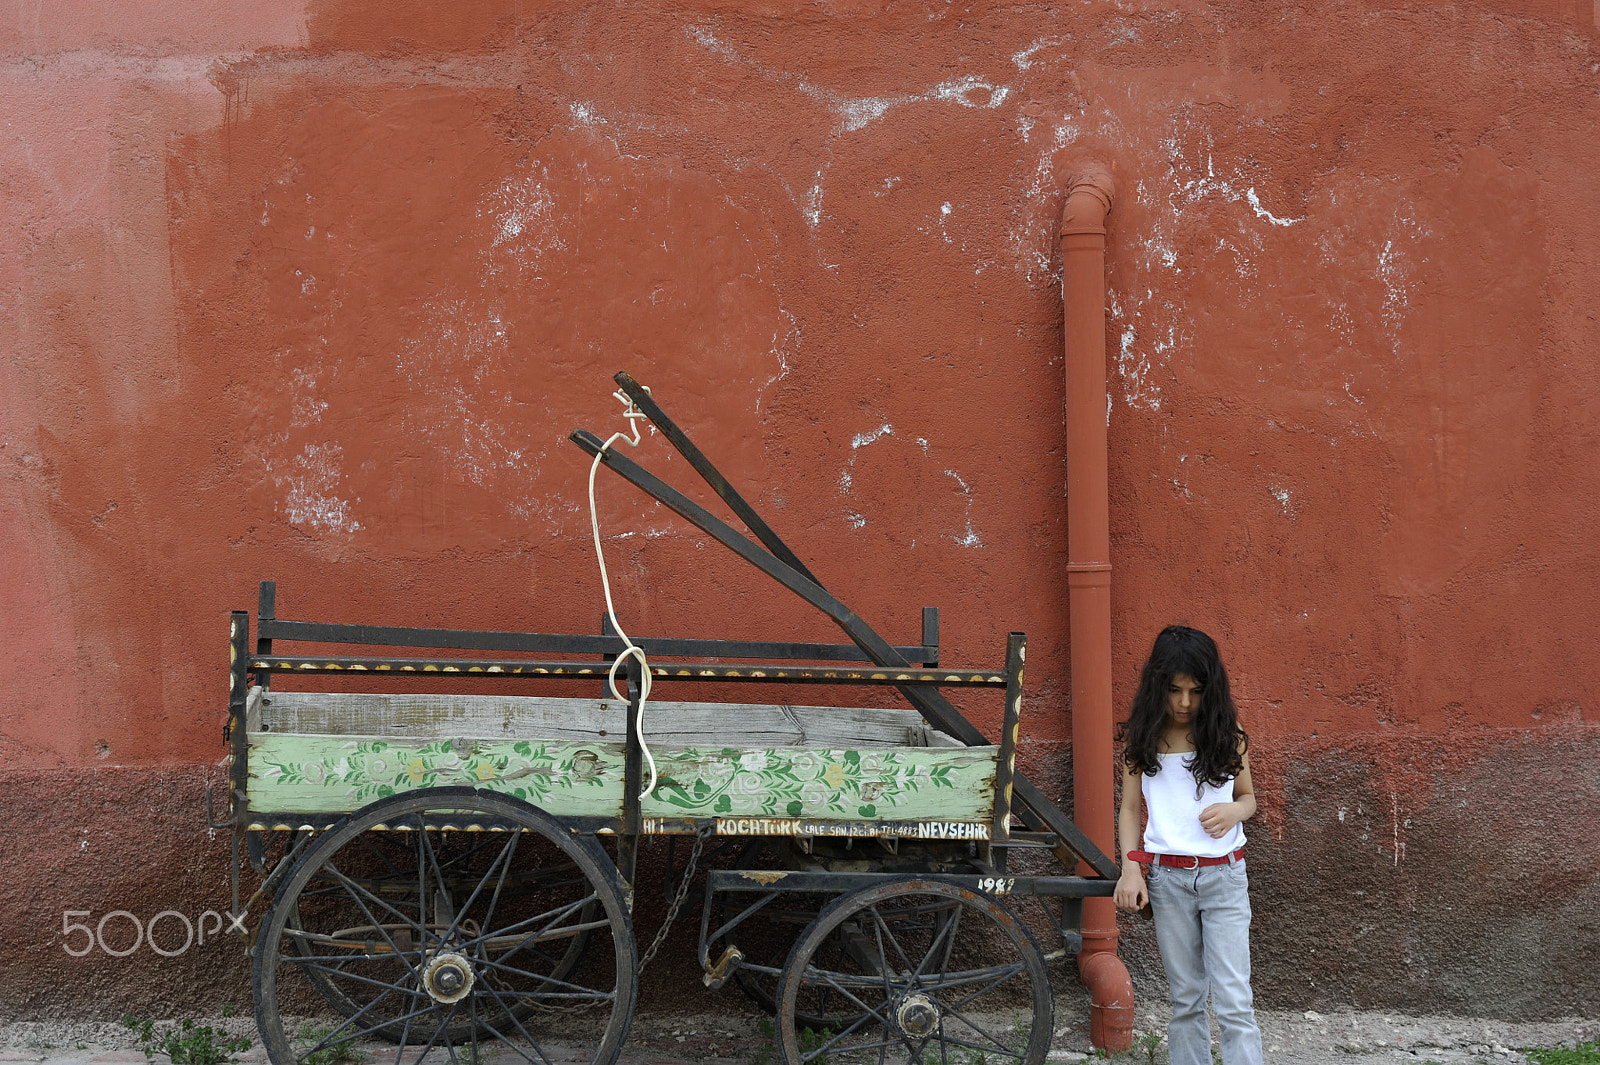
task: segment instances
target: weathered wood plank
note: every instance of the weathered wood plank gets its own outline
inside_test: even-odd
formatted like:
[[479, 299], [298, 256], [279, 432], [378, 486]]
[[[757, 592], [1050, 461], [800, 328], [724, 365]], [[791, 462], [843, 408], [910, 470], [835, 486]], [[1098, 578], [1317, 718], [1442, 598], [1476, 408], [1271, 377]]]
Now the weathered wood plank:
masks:
[[[721, 747], [655, 749], [660, 781], [641, 809], [649, 818], [756, 817], [986, 823], [992, 810], [997, 747], [875, 750], [796, 748], [745, 749]], [[461, 738], [421, 742], [377, 736], [307, 735], [271, 732], [249, 736], [249, 807], [257, 811], [344, 812], [393, 793], [430, 787], [469, 785], [513, 794], [559, 816], [621, 816], [624, 745], [618, 743]]]
[[261, 710], [263, 698], [263, 689], [258, 685], [250, 688], [247, 695], [245, 714], [246, 732], [256, 732], [261, 730]]
[[[624, 738], [626, 705], [616, 700], [485, 695], [273, 692], [268, 694], [257, 731], [339, 735], [380, 735], [417, 741], [465, 736], [497, 739], [604, 740]], [[645, 709], [645, 739], [652, 746], [726, 746], [757, 749], [785, 746], [873, 749], [928, 745], [928, 728], [915, 711], [898, 708], [850, 708], [652, 701]]]

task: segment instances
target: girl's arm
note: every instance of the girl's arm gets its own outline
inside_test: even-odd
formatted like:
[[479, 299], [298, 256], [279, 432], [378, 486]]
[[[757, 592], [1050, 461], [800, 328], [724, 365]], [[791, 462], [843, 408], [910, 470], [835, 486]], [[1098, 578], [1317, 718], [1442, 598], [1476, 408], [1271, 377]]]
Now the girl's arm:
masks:
[[1148, 903], [1148, 893], [1141, 865], [1127, 858], [1127, 852], [1140, 849], [1142, 822], [1142, 775], [1124, 765], [1122, 793], [1118, 819], [1119, 853], [1121, 857], [1121, 874], [1113, 896], [1115, 905], [1120, 909], [1137, 912]]
[[1247, 751], [1242, 753], [1242, 766], [1234, 781], [1234, 802], [1212, 804], [1204, 809], [1200, 816], [1200, 822], [1207, 833], [1214, 838], [1221, 838], [1236, 825], [1252, 816], [1257, 811], [1257, 803], [1252, 784]]

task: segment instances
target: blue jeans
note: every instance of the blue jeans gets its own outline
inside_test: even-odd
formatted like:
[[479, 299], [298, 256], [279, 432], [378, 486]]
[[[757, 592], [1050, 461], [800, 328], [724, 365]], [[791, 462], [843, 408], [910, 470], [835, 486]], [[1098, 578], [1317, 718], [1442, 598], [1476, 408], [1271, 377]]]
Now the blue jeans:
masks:
[[1245, 861], [1241, 859], [1232, 864], [1186, 869], [1151, 866], [1148, 884], [1158, 944], [1169, 985], [1173, 1014], [1168, 1030], [1170, 1065], [1212, 1065], [1210, 1031], [1206, 1008], [1208, 991], [1219, 1023], [1223, 1065], [1262, 1065], [1261, 1037], [1254, 1018], [1250, 973], [1249, 930], [1251, 917]]

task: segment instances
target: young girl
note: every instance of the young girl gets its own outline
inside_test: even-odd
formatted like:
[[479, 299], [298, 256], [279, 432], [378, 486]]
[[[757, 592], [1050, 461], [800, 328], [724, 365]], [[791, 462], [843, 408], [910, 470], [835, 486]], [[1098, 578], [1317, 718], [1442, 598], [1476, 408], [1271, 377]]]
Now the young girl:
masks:
[[[1160, 633], [1145, 665], [1129, 719], [1119, 735], [1125, 744], [1122, 798], [1118, 826], [1123, 858], [1114, 900], [1119, 909], [1137, 911], [1150, 904], [1174, 1012], [1167, 1031], [1171, 1065], [1212, 1065], [1207, 991], [1219, 1022], [1223, 1065], [1262, 1065], [1261, 1038], [1253, 1015], [1248, 931], [1251, 922], [1241, 823], [1255, 813], [1245, 732], [1241, 729], [1218, 648], [1210, 637], [1192, 628], [1171, 625]], [[1141, 849], [1137, 848], [1143, 807], [1150, 810]]]

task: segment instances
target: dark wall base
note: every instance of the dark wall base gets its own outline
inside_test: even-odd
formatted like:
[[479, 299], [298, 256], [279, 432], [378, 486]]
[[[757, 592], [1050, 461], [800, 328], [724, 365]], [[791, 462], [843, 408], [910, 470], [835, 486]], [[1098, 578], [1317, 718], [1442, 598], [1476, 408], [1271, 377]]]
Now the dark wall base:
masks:
[[[1261, 1007], [1298, 1009], [1354, 1008], [1463, 1014], [1508, 1019], [1540, 1019], [1600, 1012], [1600, 977], [1592, 960], [1600, 954], [1600, 794], [1599, 729], [1580, 727], [1565, 731], [1489, 730], [1427, 739], [1310, 741], [1291, 751], [1260, 750], [1254, 757], [1262, 811], [1247, 827], [1252, 901], [1254, 988]], [[1138, 988], [1166, 993], [1152, 925], [1124, 916], [1122, 949]]]
[[[1253, 757], [1262, 803], [1249, 831], [1256, 999], [1264, 1007], [1325, 1010], [1346, 1007], [1531, 1019], [1600, 1013], [1600, 981], [1591, 960], [1600, 955], [1600, 768], [1595, 761], [1600, 728], [1577, 726], [1563, 730], [1481, 731], [1428, 739], [1307, 740], [1290, 749], [1260, 743]], [[63, 911], [89, 911], [71, 919], [94, 927], [108, 911], [126, 910], [145, 922], [161, 911], [176, 911], [195, 923], [205, 911], [225, 912], [228, 904], [228, 834], [206, 829], [201, 795], [211, 767], [168, 767], [0, 773], [0, 941], [8, 945], [0, 976], [0, 1015], [12, 1018], [199, 1014], [250, 1001], [249, 965], [237, 938], [210, 936], [174, 957], [162, 957], [146, 943], [126, 957], [112, 957], [99, 947], [80, 959], [65, 952], [88, 942], [82, 931], [63, 938]], [[717, 995], [699, 990], [692, 912], [680, 921], [644, 983], [642, 1006], [715, 1012], [745, 1008], [730, 990]], [[1141, 995], [1165, 995], [1165, 986], [1150, 924], [1123, 917], [1123, 952]], [[662, 916], [659, 847], [646, 847], [636, 912], [641, 938], [653, 936]], [[1063, 789], [1070, 776], [1070, 750], [1033, 748], [1030, 773]], [[157, 945], [173, 951], [184, 941], [183, 922], [168, 916], [157, 927]], [[113, 951], [131, 945], [132, 925], [119, 916], [104, 925]], [[1062, 971], [1059, 992], [1079, 993]]]

